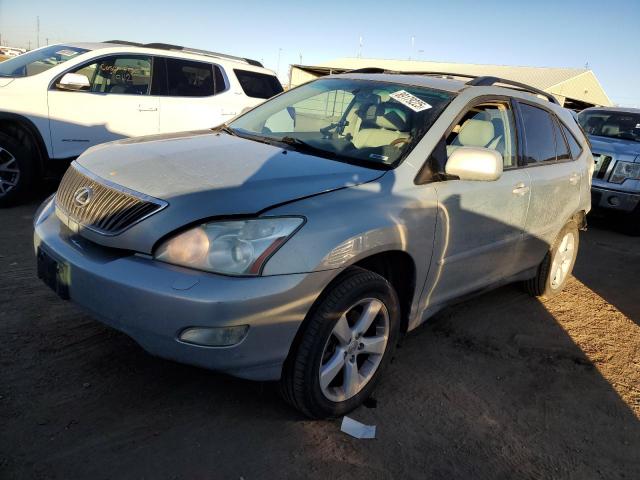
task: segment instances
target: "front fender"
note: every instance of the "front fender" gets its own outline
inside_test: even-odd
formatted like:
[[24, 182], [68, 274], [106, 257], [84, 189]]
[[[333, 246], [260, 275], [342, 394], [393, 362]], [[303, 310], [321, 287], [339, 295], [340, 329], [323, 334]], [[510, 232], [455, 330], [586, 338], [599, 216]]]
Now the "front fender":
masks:
[[266, 215], [304, 215], [308, 222], [266, 263], [263, 275], [274, 275], [309, 272], [344, 268], [374, 254], [392, 250], [406, 252], [413, 258], [417, 269], [418, 280], [426, 276], [433, 246], [437, 207], [435, 190], [427, 185], [418, 186], [414, 185], [402, 188], [395, 184], [395, 172], [391, 171], [375, 181], [302, 200], [268, 211]]

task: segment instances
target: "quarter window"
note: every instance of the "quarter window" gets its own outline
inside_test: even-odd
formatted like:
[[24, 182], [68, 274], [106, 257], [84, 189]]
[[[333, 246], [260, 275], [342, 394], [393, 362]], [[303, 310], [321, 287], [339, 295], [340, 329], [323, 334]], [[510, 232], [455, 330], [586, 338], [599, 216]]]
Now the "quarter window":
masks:
[[90, 91], [98, 93], [144, 95], [148, 94], [151, 76], [151, 58], [144, 56], [110, 56], [88, 65], [83, 66], [73, 72], [84, 75], [90, 80]]
[[565, 125], [561, 124], [561, 127], [564, 133], [564, 135], [568, 143], [572, 158], [577, 159], [580, 155], [582, 153], [582, 149], [575, 137], [571, 132]]
[[525, 151], [525, 164], [531, 164], [549, 162], [556, 162], [555, 128], [553, 119], [545, 110], [526, 104], [520, 104], [520, 107], [524, 129]]
[[556, 121], [554, 124], [555, 137], [556, 145], [556, 157], [557, 161], [565, 161], [571, 159], [569, 148], [560, 129], [558, 122]]
[[458, 148], [465, 146], [486, 148], [496, 150], [502, 155], [504, 168], [516, 167], [515, 129], [512, 111], [508, 102], [502, 101], [496, 101], [481, 104], [471, 108], [454, 127], [446, 138], [447, 158]]
[[257, 72], [235, 69], [234, 71], [245, 94], [250, 97], [267, 99], [283, 91], [281, 84], [275, 76]]

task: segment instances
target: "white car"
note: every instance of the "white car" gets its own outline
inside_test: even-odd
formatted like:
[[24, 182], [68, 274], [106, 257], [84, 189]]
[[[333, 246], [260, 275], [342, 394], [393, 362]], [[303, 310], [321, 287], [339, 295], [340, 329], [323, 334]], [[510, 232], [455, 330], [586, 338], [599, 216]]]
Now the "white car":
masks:
[[76, 43], [44, 47], [0, 63], [0, 206], [13, 203], [25, 195], [34, 181], [48, 172], [65, 170], [70, 161], [92, 146], [125, 137], [185, 131], [215, 127], [283, 90], [274, 72], [265, 69], [258, 61], [217, 53], [164, 44], [140, 44], [118, 41], [101, 43]]

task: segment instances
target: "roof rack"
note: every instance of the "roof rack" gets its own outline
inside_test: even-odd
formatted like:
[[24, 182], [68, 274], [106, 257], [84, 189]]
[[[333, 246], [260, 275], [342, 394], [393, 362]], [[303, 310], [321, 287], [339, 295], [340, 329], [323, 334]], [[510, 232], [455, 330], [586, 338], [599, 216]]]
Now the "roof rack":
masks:
[[253, 66], [264, 67], [261, 63], [252, 59], [215, 52], [187, 47], [163, 43], [149, 43], [145, 44], [120, 40], [110, 40], [102, 43], [110, 43], [123, 45], [159, 49], [163, 50], [182, 51], [186, 53], [192, 53], [212, 57], [232, 60], [237, 61], [241, 61]]
[[465, 84], [472, 86], [491, 86], [497, 83], [515, 87], [518, 89], [531, 93], [542, 96], [552, 103], [559, 104], [558, 100], [552, 94], [523, 83], [492, 76], [479, 76], [468, 82]]
[[367, 67], [346, 71], [346, 73], [367, 73], [416, 75], [437, 76], [452, 79], [456, 77], [472, 79], [465, 84], [471, 86], [491, 86], [495, 84], [502, 84], [513, 87], [519, 90], [542, 96], [552, 103], [560, 105], [558, 101], [552, 94], [523, 83], [510, 80], [498, 77], [490, 76], [481, 76], [448, 72], [420, 71], [401, 71], [387, 70], [383, 68], [375, 67]]

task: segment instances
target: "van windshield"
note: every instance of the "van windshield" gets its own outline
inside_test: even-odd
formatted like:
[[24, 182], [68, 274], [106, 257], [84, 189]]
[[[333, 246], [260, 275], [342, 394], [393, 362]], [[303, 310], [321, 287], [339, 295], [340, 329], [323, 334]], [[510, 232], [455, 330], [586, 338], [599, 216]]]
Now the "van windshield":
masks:
[[619, 111], [596, 110], [590, 111], [582, 111], [578, 116], [578, 121], [587, 134], [593, 135], [640, 142], [640, 113], [625, 112]]
[[0, 63], [0, 77], [26, 77], [38, 74], [88, 51], [89, 50], [80, 48], [61, 45], [57, 45], [39, 49], [23, 54]]
[[229, 124], [230, 133], [259, 141], [285, 144], [294, 150], [338, 160], [364, 163], [381, 168], [389, 168], [398, 163], [424, 134], [453, 97], [453, 94], [428, 88], [378, 81], [337, 78], [328, 78], [314, 81], [273, 98], [262, 104]]

